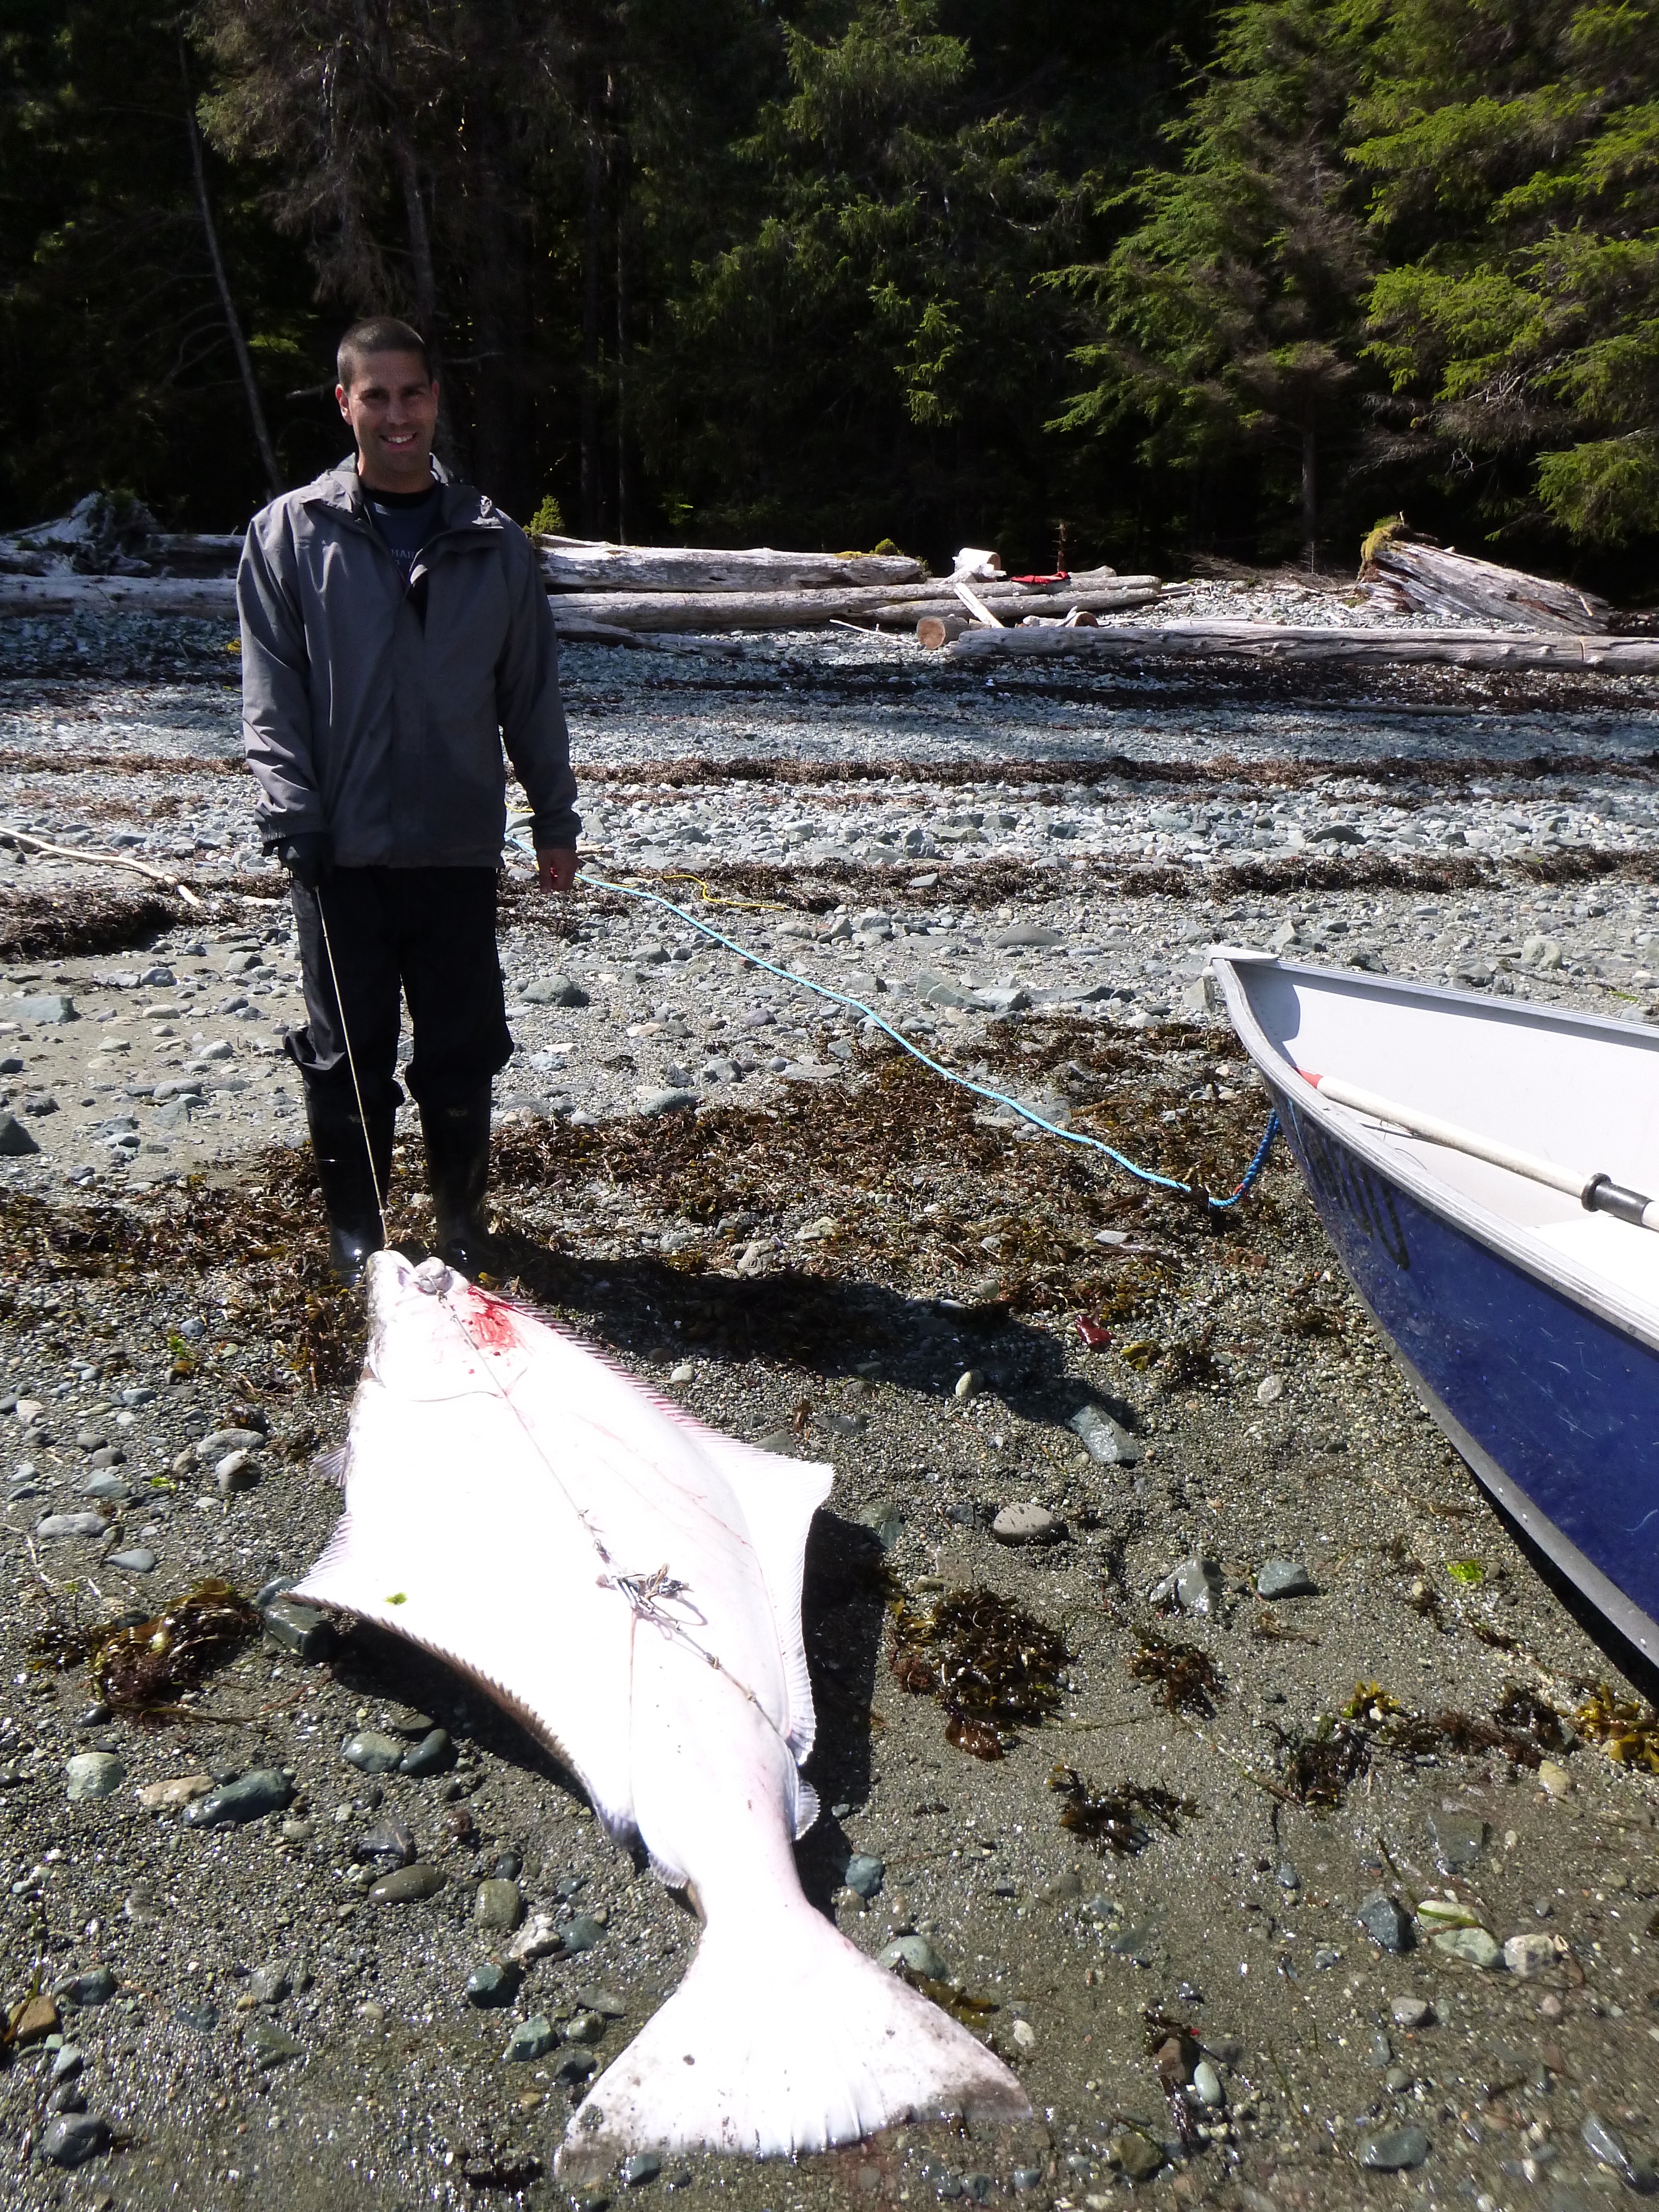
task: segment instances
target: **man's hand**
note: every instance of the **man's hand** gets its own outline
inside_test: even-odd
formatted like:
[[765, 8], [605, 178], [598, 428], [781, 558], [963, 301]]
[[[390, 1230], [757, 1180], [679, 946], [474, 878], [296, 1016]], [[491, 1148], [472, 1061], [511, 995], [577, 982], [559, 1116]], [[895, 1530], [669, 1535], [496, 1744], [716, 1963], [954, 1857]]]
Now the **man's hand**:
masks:
[[325, 831], [295, 832], [277, 841], [269, 848], [295, 882], [313, 893], [332, 870], [331, 836]]
[[573, 890], [578, 863], [578, 856], [574, 848], [539, 848], [538, 854], [539, 886], [544, 891], [562, 894], [569, 893]]

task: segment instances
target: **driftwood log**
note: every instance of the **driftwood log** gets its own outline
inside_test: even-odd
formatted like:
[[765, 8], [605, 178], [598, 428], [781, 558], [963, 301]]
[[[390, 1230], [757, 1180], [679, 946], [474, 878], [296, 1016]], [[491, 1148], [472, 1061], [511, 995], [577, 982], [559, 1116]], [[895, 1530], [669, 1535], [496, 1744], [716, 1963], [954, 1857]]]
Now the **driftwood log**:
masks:
[[679, 593], [714, 591], [757, 592], [905, 585], [924, 578], [921, 562], [904, 556], [811, 554], [763, 548], [734, 550], [627, 546], [541, 534], [535, 539], [550, 590]]
[[1385, 603], [1402, 611], [1464, 616], [1534, 629], [1581, 635], [1607, 631], [1613, 611], [1607, 602], [1568, 584], [1538, 577], [1413, 538], [1398, 520], [1378, 527], [1364, 543], [1360, 578]]
[[1409, 630], [1342, 626], [1298, 626], [1218, 620], [1082, 629], [1039, 628], [967, 631], [949, 647], [951, 656], [971, 659], [1030, 659], [1066, 655], [1098, 661], [1114, 659], [1234, 658], [1281, 664], [1341, 662], [1357, 666], [1431, 663], [1474, 668], [1554, 669], [1640, 675], [1659, 674], [1659, 638], [1614, 638], [1458, 629]]
[[[715, 632], [733, 629], [769, 630], [814, 628], [836, 620], [866, 623], [899, 623], [912, 628], [924, 614], [959, 613], [962, 606], [948, 584], [934, 580], [896, 586], [779, 592], [701, 592], [687, 593], [551, 593], [556, 618], [562, 628], [568, 617], [602, 622], [633, 631]], [[1145, 605], [1159, 594], [1158, 579], [1150, 576], [1117, 577], [1097, 570], [1089, 579], [1073, 578], [1060, 586], [1021, 586], [1010, 583], [982, 586], [978, 594], [1006, 621], [1017, 622], [1031, 611], [1061, 615], [1076, 605], [1103, 611]]]
[[235, 617], [234, 578], [86, 575], [66, 572], [46, 576], [0, 575], [0, 616], [92, 612]]

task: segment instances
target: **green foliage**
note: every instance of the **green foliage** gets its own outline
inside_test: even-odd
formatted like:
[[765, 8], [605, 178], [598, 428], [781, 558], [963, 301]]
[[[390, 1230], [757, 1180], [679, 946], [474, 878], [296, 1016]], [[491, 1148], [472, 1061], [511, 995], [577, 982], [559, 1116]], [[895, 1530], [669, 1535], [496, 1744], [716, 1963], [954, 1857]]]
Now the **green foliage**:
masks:
[[549, 495], [543, 498], [526, 526], [530, 534], [563, 535], [566, 530], [562, 508], [557, 498]]

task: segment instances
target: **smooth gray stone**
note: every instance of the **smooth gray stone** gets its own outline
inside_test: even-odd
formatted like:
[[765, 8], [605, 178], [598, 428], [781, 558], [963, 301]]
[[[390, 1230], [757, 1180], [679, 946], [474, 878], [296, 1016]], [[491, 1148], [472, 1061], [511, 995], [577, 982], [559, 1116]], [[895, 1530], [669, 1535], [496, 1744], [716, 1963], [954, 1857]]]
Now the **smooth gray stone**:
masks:
[[113, 1753], [94, 1751], [73, 1755], [65, 1763], [66, 1796], [70, 1802], [95, 1800], [111, 1796], [120, 1786], [126, 1772], [121, 1759]]
[[0, 1112], [0, 1157], [24, 1157], [38, 1153], [40, 1147], [26, 1128], [9, 1112]]
[[83, 2069], [84, 2054], [78, 2046], [65, 2044], [58, 2051], [51, 2069], [50, 2081], [55, 2087], [79, 2075]]
[[444, 1887], [447, 1877], [440, 1869], [428, 1863], [417, 1863], [391, 1872], [373, 1885], [367, 1894], [371, 1904], [396, 1904], [428, 1899]]
[[566, 1007], [581, 1007], [589, 1005], [589, 996], [568, 976], [556, 973], [532, 981], [523, 989], [522, 997], [527, 1003]]
[[1436, 1930], [1431, 1938], [1435, 1948], [1483, 1972], [1498, 1966], [1504, 1962], [1502, 1948], [1487, 1930], [1480, 1927]]
[[1358, 2147], [1358, 2160], [1361, 2167], [1384, 2172], [1395, 2172], [1417, 2167], [1427, 2159], [1431, 2147], [1428, 2136], [1421, 2128], [1408, 2126], [1363, 2136]]
[[60, 2116], [52, 2121], [41, 2138], [38, 2154], [46, 2163], [65, 2169], [76, 2168], [104, 2151], [112, 2139], [108, 2124], [100, 2116], [87, 2113]]
[[884, 1863], [880, 1857], [865, 1854], [856, 1854], [849, 1859], [842, 1877], [845, 1886], [866, 1901], [878, 1894], [881, 1889], [885, 1870]]
[[226, 1428], [211, 1432], [194, 1445], [194, 1455], [198, 1464], [205, 1465], [238, 1449], [257, 1450], [265, 1446], [269, 1440], [264, 1431], [251, 1428]]
[[630, 2187], [643, 2185], [656, 2179], [661, 2172], [662, 2160], [657, 2151], [643, 2150], [631, 2154], [623, 2161], [619, 2172], [623, 2185]]
[[531, 2063], [541, 2058], [555, 2047], [557, 2039], [550, 2021], [545, 2015], [537, 2014], [517, 2026], [512, 2032], [503, 2058], [509, 2063]]
[[923, 969], [917, 972], [913, 987], [916, 995], [923, 1004], [950, 1009], [980, 1012], [985, 1011], [972, 993], [960, 987], [951, 979], [930, 970]]
[[494, 1932], [507, 1933], [517, 1928], [524, 1914], [523, 1899], [516, 1881], [488, 1878], [480, 1883], [476, 1893], [473, 1917], [478, 1927]]
[[89, 1476], [80, 1486], [82, 1494], [104, 1501], [125, 1499], [127, 1487], [120, 1478], [111, 1470], [103, 1469]]
[[354, 1847], [354, 1856], [359, 1860], [388, 1859], [401, 1866], [411, 1863], [416, 1856], [414, 1837], [406, 1824], [394, 1817], [380, 1823], [359, 1837]]
[[562, 2051], [551, 2069], [552, 2078], [557, 2082], [572, 2084], [586, 2081], [597, 2071], [600, 2062], [595, 2054], [580, 2046], [567, 2046]]
[[260, 2068], [270, 2069], [304, 2055], [304, 2046], [276, 2022], [260, 2020], [254, 2022], [248, 2030], [245, 2039], [246, 2045]]
[[337, 1644], [337, 1632], [328, 1615], [283, 1595], [261, 1609], [265, 1632], [276, 1644], [307, 1662], [320, 1661], [331, 1655]]
[[1100, 1464], [1133, 1466], [1144, 1456], [1144, 1446], [1110, 1416], [1094, 1406], [1085, 1406], [1071, 1417], [1066, 1424], [1081, 1440], [1092, 1460]]
[[1030, 1005], [1030, 994], [1021, 986], [992, 986], [977, 988], [972, 995], [975, 1002], [985, 1010], [1000, 1016], [1024, 1009]]
[[49, 1024], [60, 1024], [79, 1018], [72, 997], [62, 994], [51, 994], [27, 997], [13, 1002], [12, 1012], [21, 1022]]
[[106, 1533], [109, 1524], [101, 1515], [88, 1510], [44, 1516], [35, 1525], [34, 1534], [39, 1540], [50, 1540], [67, 1538], [99, 1536]]
[[387, 1773], [398, 1768], [404, 1755], [404, 1745], [388, 1735], [374, 1730], [355, 1732], [342, 1746], [341, 1756], [344, 1761], [371, 1775]]
[[563, 2023], [561, 2031], [562, 2039], [567, 2043], [584, 2045], [596, 2044], [603, 2039], [606, 2026], [605, 2019], [596, 2012], [579, 2011]]
[[678, 1086], [641, 1092], [636, 1094], [637, 1109], [641, 1116], [659, 1116], [671, 1113], [693, 1109], [698, 1103], [698, 1094], [694, 1091]]
[[1393, 2000], [1390, 2008], [1390, 2014], [1395, 2025], [1407, 2030], [1420, 2029], [1432, 2023], [1434, 2016], [1432, 2005], [1429, 2001], [1415, 1996], [1401, 1996]]
[[183, 1825], [192, 1827], [246, 1823], [286, 1808], [294, 1796], [293, 1784], [279, 1769], [254, 1769], [216, 1787], [206, 1796], [187, 1807], [183, 1815]]
[[1487, 1831], [1486, 1821], [1474, 1814], [1438, 1809], [1429, 1814], [1429, 1825], [1435, 1845], [1437, 1864], [1443, 1873], [1452, 1874], [1468, 1870], [1479, 1858], [1486, 1843]]
[[125, 1463], [125, 1453], [120, 1447], [106, 1444], [93, 1449], [88, 1465], [95, 1471], [104, 1471], [114, 1468]]
[[96, 2008], [111, 2002], [119, 1987], [115, 1972], [106, 1965], [100, 1965], [90, 1969], [58, 1987], [55, 1993], [60, 2003], [82, 2008]]
[[890, 1970], [903, 1966], [926, 1979], [943, 1981], [948, 1978], [950, 1968], [927, 1939], [919, 1935], [912, 1934], [901, 1936], [887, 1945], [878, 1956], [877, 1964]]
[[248, 1993], [259, 2003], [276, 2003], [289, 1994], [291, 1985], [289, 1970], [285, 1965], [277, 1963], [254, 1969], [249, 1977]]
[[1416, 1941], [1415, 1925], [1409, 1911], [1396, 1899], [1378, 1890], [1362, 1899], [1357, 1913], [1358, 1923], [1379, 1946], [1386, 1951], [1398, 1955], [1413, 1948]]
[[1218, 1610], [1223, 1589], [1218, 1568], [1212, 1561], [1194, 1558], [1182, 1563], [1174, 1572], [1172, 1594], [1181, 1610], [1201, 1616], [1212, 1614]]
[[579, 1916], [561, 1931], [563, 1952], [567, 1955], [585, 1952], [594, 1948], [603, 1939], [606, 1931], [604, 1924], [591, 1917]]
[[1009, 1504], [1000, 1510], [992, 1522], [992, 1534], [999, 1541], [1011, 1545], [1040, 1545], [1054, 1541], [1063, 1532], [1058, 1517], [1036, 1501], [1024, 1501]]
[[1061, 933], [1042, 926], [1035, 924], [1018, 924], [994, 933], [990, 940], [993, 945], [1000, 949], [1048, 947], [1061, 945], [1065, 940]]
[[1316, 1587], [1304, 1564], [1288, 1559], [1276, 1559], [1267, 1560], [1258, 1571], [1256, 1583], [1258, 1595], [1265, 1600], [1280, 1600], [1317, 1594]]
[[157, 1555], [147, 1547], [137, 1547], [111, 1555], [106, 1564], [121, 1571], [132, 1575], [148, 1575], [155, 1571], [158, 1564]]
[[478, 2008], [490, 2008], [511, 2003], [521, 1983], [522, 1976], [518, 1966], [491, 1960], [476, 1968], [467, 1979], [464, 1991], [469, 2002]]
[[617, 1994], [608, 1990], [586, 1987], [576, 1990], [571, 2001], [580, 2009], [598, 2014], [604, 2020], [610, 2021], [626, 2017], [628, 2009], [626, 2002]]
[[101, 1430], [91, 1425], [85, 1425], [77, 1432], [74, 1441], [77, 1449], [90, 1452], [106, 1447], [108, 1439]]
[[453, 1762], [453, 1744], [446, 1729], [434, 1727], [402, 1756], [398, 1770], [407, 1777], [423, 1778], [441, 1771]]

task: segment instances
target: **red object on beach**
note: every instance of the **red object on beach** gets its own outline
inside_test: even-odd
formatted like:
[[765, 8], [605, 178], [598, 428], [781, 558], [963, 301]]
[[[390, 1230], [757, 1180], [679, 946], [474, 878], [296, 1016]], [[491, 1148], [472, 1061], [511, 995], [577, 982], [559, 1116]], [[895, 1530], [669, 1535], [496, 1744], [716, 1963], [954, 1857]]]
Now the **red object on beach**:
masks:
[[1079, 1331], [1087, 1346], [1091, 1349], [1104, 1348], [1111, 1341], [1111, 1333], [1109, 1328], [1098, 1322], [1083, 1316], [1079, 1316], [1077, 1321]]
[[1052, 574], [1040, 575], [1031, 574], [1017, 576], [1009, 580], [1024, 586], [1040, 586], [1060, 584], [1070, 580], [1071, 572], [1057, 572]]

